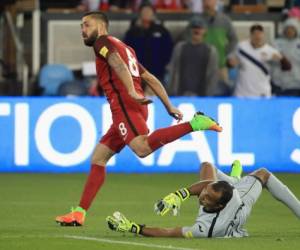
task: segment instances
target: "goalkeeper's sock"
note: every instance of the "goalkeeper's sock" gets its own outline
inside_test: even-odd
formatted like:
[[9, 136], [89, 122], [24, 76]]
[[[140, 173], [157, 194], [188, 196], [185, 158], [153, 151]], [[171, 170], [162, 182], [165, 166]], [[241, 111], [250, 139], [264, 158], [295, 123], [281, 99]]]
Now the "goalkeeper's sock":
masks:
[[239, 160], [236, 160], [232, 163], [230, 175], [232, 177], [238, 178], [236, 179], [241, 179], [242, 171], [243, 173], [243, 168]]
[[272, 195], [275, 198], [283, 203], [290, 208], [297, 217], [300, 218], [300, 202], [295, 196], [289, 189], [286, 185], [285, 185], [276, 177], [272, 174], [271, 174], [267, 181], [266, 186], [269, 191]]
[[91, 167], [91, 169], [82, 194], [79, 206], [84, 209], [88, 210], [96, 195], [98, 191], [104, 182], [105, 181], [106, 171], [105, 167], [94, 164]]
[[180, 124], [171, 126], [166, 128], [158, 129], [152, 133], [148, 136], [148, 141], [150, 148], [154, 151], [159, 148], [168, 143], [172, 142], [177, 139], [191, 132], [192, 132], [192, 128], [189, 122], [187, 122]]

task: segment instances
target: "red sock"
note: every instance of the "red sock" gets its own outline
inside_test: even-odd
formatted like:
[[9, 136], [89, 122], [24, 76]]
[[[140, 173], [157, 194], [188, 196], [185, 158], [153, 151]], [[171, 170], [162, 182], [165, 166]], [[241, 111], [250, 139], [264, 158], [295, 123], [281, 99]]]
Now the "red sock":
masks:
[[98, 191], [104, 182], [106, 173], [105, 167], [94, 164], [91, 167], [91, 169], [82, 194], [79, 206], [86, 210], [88, 210]]
[[185, 123], [180, 124], [165, 128], [159, 129], [155, 131], [148, 136], [148, 142], [150, 146], [150, 148], [154, 151], [162, 146], [175, 140], [191, 132], [192, 132], [192, 128], [189, 122], [185, 122]]

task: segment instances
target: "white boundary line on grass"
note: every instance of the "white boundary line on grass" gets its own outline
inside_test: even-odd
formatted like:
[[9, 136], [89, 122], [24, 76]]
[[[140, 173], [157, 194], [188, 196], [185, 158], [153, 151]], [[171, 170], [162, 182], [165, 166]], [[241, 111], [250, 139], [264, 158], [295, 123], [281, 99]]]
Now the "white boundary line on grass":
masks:
[[64, 238], [74, 239], [81, 240], [94, 241], [112, 244], [119, 244], [126, 245], [139, 246], [157, 248], [164, 249], [183, 250], [195, 250], [197, 249], [189, 248], [175, 247], [171, 245], [165, 245], [151, 244], [134, 242], [126, 241], [113, 240], [101, 238], [88, 237], [82, 236], [68, 235], [64, 235]]

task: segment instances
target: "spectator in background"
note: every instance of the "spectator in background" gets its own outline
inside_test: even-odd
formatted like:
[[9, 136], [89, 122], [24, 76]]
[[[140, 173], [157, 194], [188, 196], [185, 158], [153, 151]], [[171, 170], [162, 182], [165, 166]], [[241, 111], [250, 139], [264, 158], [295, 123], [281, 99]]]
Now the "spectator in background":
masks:
[[96, 11], [94, 10], [109, 11], [113, 12], [122, 11], [130, 11], [135, 9], [135, 5], [140, 1], [138, 0], [90, 0], [81, 0], [81, 1], [77, 8], [81, 11]]
[[155, 14], [155, 9], [150, 3], [146, 3], [141, 5], [138, 18], [134, 20], [131, 26], [125, 35], [124, 41], [135, 50], [138, 58], [141, 63], [148, 69], [158, 78], [162, 81], [164, 78], [166, 65], [168, 64], [170, 59], [173, 46], [172, 38], [168, 30], [156, 19]]
[[294, 5], [288, 12], [288, 16], [293, 18], [297, 18], [299, 22], [300, 20], [300, 1], [298, 0], [299, 1], [295, 1]]
[[218, 80], [218, 61], [216, 48], [203, 42], [203, 38], [206, 31], [206, 25], [204, 20], [198, 16], [194, 16], [190, 21], [189, 26], [190, 24], [191, 40], [179, 42], [175, 47], [169, 67], [170, 71], [170, 82], [169, 91], [171, 95], [198, 96], [210, 96], [215, 94]]
[[184, 10], [183, 9], [183, 7], [182, 0], [152, 0], [152, 2], [154, 6], [157, 10], [178, 11]]
[[215, 46], [217, 50], [218, 54], [219, 62], [219, 91], [218, 95], [230, 95], [232, 86], [230, 86], [226, 64], [227, 57], [230, 53], [234, 51], [238, 41], [235, 29], [234, 29], [230, 19], [226, 14], [216, 11], [217, 5], [217, 0], [203, 0], [203, 8], [204, 12], [200, 15], [207, 21], [208, 25], [206, 35], [204, 39], [207, 43]]
[[[182, 0], [184, 7], [188, 9], [190, 11], [196, 13], [202, 13], [203, 11], [203, 0]], [[216, 11], [223, 11], [224, 4], [224, 0], [217, 0], [216, 6], [215, 7]]]
[[284, 71], [276, 64], [272, 66], [272, 80], [276, 87], [280, 87], [275, 94], [279, 95], [296, 96], [300, 96], [300, 49], [299, 26], [299, 22], [295, 19], [289, 19], [284, 22], [283, 27], [282, 37], [275, 40], [275, 46], [282, 54], [286, 56], [291, 63], [292, 67], [291, 71]]
[[282, 9], [282, 13], [284, 17], [285, 18], [289, 17], [294, 18], [298, 18], [296, 19], [300, 20], [300, 0], [285, 0], [284, 7], [283, 11]]
[[186, 8], [192, 12], [197, 13], [202, 13], [203, 11], [203, 0], [183, 0], [183, 3]]
[[134, 10], [135, 2], [135, 0], [111, 0], [109, 1], [110, 7], [110, 11], [127, 11], [131, 12], [130, 11]]
[[239, 43], [236, 53], [228, 60], [228, 64], [232, 66], [239, 66], [237, 81], [234, 93], [235, 96], [244, 97], [258, 97], [262, 96], [266, 97], [270, 97], [272, 93], [271, 90], [270, 67], [270, 63], [281, 63], [282, 68], [286, 70], [290, 69], [290, 65], [277, 49], [274, 48], [265, 42], [264, 28], [260, 24], [256, 24], [250, 27], [250, 39]]
[[[205, 42], [212, 45], [216, 48], [218, 56], [219, 78], [217, 90], [219, 91], [215, 95], [224, 96], [231, 95], [232, 89], [231, 82], [229, 81], [227, 65], [226, 64], [228, 55], [233, 52], [237, 44], [238, 40], [235, 29], [234, 29], [232, 24], [230, 18], [223, 13], [217, 11], [217, 0], [203, 0], [203, 13], [198, 14], [203, 18], [207, 24], [207, 30], [204, 39]], [[189, 25], [184, 32], [183, 36], [181, 38], [190, 36]]]
[[107, 11], [109, 10], [109, 0], [81, 0], [79, 5], [77, 7], [78, 10], [81, 11], [85, 12], [88, 11], [94, 11], [98, 10]]
[[[80, 0], [70, 0], [66, 1], [56, 0], [39, 0], [39, 4], [40, 8], [42, 11], [47, 10], [47, 11], [53, 9], [57, 11], [60, 9], [67, 9], [71, 11], [76, 9], [76, 6], [79, 4]], [[20, 0], [17, 2], [21, 2]], [[33, 0], [32, 2], [34, 2]], [[2, 3], [2, 0], [1, 1]]]

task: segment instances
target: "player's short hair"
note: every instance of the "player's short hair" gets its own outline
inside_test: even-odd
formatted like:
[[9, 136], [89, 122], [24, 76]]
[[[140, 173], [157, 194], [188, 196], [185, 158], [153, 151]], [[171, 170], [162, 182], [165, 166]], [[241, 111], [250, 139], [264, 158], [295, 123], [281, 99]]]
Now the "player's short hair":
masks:
[[109, 22], [108, 18], [106, 14], [100, 11], [92, 11], [84, 13], [82, 17], [90, 16], [95, 19], [103, 21], [105, 24], [107, 29], [108, 29], [109, 23]]
[[263, 26], [259, 24], [255, 24], [250, 27], [250, 31], [251, 35], [254, 31], [262, 31], [263, 32], [264, 30]]
[[228, 202], [229, 202], [232, 197], [233, 193], [233, 186], [227, 182], [225, 181], [218, 181], [212, 184], [212, 186], [213, 190], [217, 192], [221, 192], [222, 194], [218, 202], [218, 204], [222, 205], [224, 208]]

